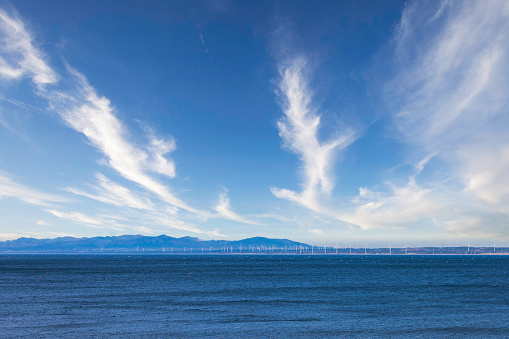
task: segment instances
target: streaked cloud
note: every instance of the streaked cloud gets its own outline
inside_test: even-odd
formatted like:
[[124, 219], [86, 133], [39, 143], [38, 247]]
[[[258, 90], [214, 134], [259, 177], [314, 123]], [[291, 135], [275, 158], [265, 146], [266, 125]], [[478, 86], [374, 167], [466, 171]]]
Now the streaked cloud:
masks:
[[52, 107], [70, 127], [86, 136], [91, 143], [106, 156], [106, 163], [125, 178], [138, 184], [156, 195], [165, 202], [193, 213], [206, 213], [193, 208], [171, 193], [169, 189], [147, 173], [147, 169], [153, 172], [162, 173], [168, 176], [175, 176], [173, 162], [166, 160], [163, 156], [174, 148], [174, 143], [153, 138], [147, 152], [128, 141], [126, 129], [115, 114], [115, 109], [107, 98], [98, 96], [95, 90], [81, 73], [69, 67], [69, 72], [73, 76], [76, 87], [71, 96], [65, 93], [57, 93], [49, 96]]
[[258, 225], [258, 223], [249, 220], [239, 215], [233, 211], [230, 205], [230, 200], [227, 193], [226, 188], [220, 195], [218, 205], [214, 208], [220, 215], [228, 219], [242, 223], [249, 224]]
[[167, 228], [169, 228], [189, 232], [199, 234], [215, 235], [219, 235], [218, 231], [214, 230], [215, 231], [206, 231], [199, 228], [194, 224], [189, 222], [186, 222], [170, 215], [165, 215], [161, 213], [155, 215], [152, 220], [154, 224], [164, 226]]
[[[414, 149], [414, 154], [430, 154], [414, 167], [418, 173], [403, 187], [388, 183], [393, 192], [371, 192], [370, 196], [358, 197], [355, 213], [344, 218], [354, 223], [366, 227], [410, 225], [427, 220], [428, 224], [434, 223], [455, 234], [483, 234], [487, 236], [508, 234], [498, 226], [503, 214], [509, 215], [509, 133], [509, 120], [508, 107], [509, 79], [505, 76], [509, 71], [509, 4], [505, 1], [479, 1], [409, 2], [394, 36], [396, 76], [387, 86], [387, 100], [393, 109], [393, 119], [402, 140]], [[435, 163], [447, 166], [450, 170], [441, 172], [441, 179], [431, 176], [417, 177], [432, 158]], [[434, 185], [434, 181], [439, 180], [446, 184]]]
[[48, 209], [47, 212], [61, 219], [88, 226], [97, 227], [105, 227], [109, 222], [104, 219], [91, 216], [78, 212], [63, 212], [58, 210]]
[[63, 197], [51, 194], [48, 194], [29, 187], [16, 182], [6, 175], [0, 172], [0, 198], [4, 197], [8, 197], [15, 198], [24, 202], [25, 203], [38, 206], [51, 206], [59, 202], [65, 202], [68, 200]]
[[280, 67], [280, 73], [281, 79], [279, 83], [280, 98], [284, 115], [278, 123], [279, 133], [283, 141], [284, 148], [296, 154], [302, 162], [303, 190], [300, 194], [291, 190], [272, 187], [271, 191], [276, 197], [294, 201], [314, 211], [321, 211], [319, 199], [321, 195], [329, 195], [334, 187], [334, 182], [331, 170], [339, 152], [349, 146], [355, 139], [355, 132], [350, 129], [344, 129], [340, 135], [334, 135], [329, 141], [323, 142], [319, 139], [320, 117], [312, 103], [312, 92], [309, 87], [307, 70], [308, 66], [306, 58], [298, 57]]
[[68, 187], [66, 190], [72, 193], [93, 199], [101, 202], [118, 206], [123, 206], [147, 210], [153, 210], [154, 206], [149, 199], [143, 199], [138, 197], [132, 192], [129, 189], [111, 181], [107, 177], [100, 173], [96, 173], [98, 185], [94, 187], [95, 193], [91, 193], [72, 187]]
[[58, 78], [57, 74], [48, 66], [44, 60], [44, 54], [38, 49], [34, 47], [33, 38], [25, 28], [24, 24], [16, 15], [10, 14], [0, 8], [0, 76], [9, 79], [17, 79], [27, 74], [31, 77], [33, 82], [39, 86], [56, 82]]

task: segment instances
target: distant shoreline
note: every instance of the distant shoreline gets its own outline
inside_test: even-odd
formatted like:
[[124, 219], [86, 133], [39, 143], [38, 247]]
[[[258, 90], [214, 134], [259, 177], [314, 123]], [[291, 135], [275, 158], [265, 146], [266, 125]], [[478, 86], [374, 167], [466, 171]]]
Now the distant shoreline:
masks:
[[354, 253], [350, 254], [348, 253], [302, 253], [268, 252], [256, 253], [248, 252], [240, 253], [208, 252], [204, 253], [164, 252], [150, 252], [145, 252], [0, 252], [0, 256], [19, 255], [87, 255], [100, 256], [123, 255], [132, 256], [130, 255], [149, 256], [250, 256], [328, 256], [332, 257], [337, 256], [345, 257], [358, 256], [381, 256], [385, 257], [398, 256], [398, 257], [405, 256], [508, 256], [509, 253], [505, 252], [497, 253], [472, 253], [468, 254], [464, 253], [399, 253], [392, 254], [386, 253]]

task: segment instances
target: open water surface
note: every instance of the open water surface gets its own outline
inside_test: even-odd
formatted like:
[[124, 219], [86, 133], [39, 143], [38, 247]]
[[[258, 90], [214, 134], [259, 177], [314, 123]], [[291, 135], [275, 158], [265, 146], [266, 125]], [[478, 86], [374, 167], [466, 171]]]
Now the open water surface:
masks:
[[0, 337], [49, 337], [137, 337], [201, 337], [212, 336], [225, 338], [294, 337], [463, 337], [509, 337], [509, 256], [419, 256], [247, 255], [0, 255]]

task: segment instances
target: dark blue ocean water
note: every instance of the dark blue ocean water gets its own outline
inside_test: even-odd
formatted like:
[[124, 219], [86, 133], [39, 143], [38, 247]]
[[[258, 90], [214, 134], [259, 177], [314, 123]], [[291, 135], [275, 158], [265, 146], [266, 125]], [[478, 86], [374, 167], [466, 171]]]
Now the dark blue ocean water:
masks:
[[0, 260], [0, 337], [205, 337], [366, 337], [509, 337], [509, 256], [371, 256], [199, 255], [190, 256], [164, 255], [1, 255]]

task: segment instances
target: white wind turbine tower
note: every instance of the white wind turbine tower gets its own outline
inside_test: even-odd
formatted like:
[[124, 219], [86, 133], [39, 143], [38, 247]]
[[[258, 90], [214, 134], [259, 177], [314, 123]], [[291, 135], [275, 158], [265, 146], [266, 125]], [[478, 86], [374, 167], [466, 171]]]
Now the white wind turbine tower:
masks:
[[496, 253], [496, 245], [495, 241], [493, 245], [494, 253]]
[[405, 250], [405, 254], [407, 254], [407, 249], [408, 247], [406, 241], [405, 243], [405, 247], [404, 245]]
[[365, 254], [367, 254], [367, 249], [368, 243], [365, 243], [364, 248], [365, 246]]
[[470, 251], [470, 244], [468, 240], [467, 245], [467, 255]]
[[392, 255], [392, 245], [390, 242], [389, 245], [390, 255]]

